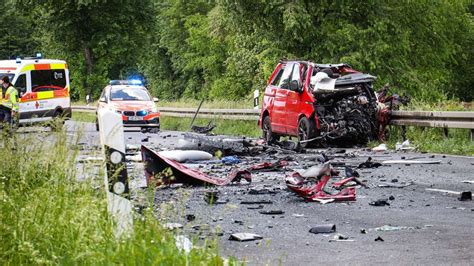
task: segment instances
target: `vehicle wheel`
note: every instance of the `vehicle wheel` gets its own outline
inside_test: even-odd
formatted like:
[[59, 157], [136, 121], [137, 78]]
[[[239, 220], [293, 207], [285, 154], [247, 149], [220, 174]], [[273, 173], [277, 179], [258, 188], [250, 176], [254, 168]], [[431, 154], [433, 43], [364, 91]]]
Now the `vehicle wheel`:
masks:
[[271, 121], [269, 116], [266, 116], [263, 121], [262, 126], [262, 136], [264, 140], [265, 140], [267, 144], [271, 144], [277, 141], [279, 139], [277, 139], [278, 137], [272, 132], [271, 125]]
[[62, 112], [60, 111], [56, 111], [53, 116], [53, 118], [50, 122], [50, 125], [49, 125], [52, 131], [61, 131], [65, 122], [62, 116]]
[[309, 139], [309, 136], [310, 128], [308, 119], [305, 117], [303, 117], [299, 120], [298, 125], [298, 140], [300, 143], [301, 147], [306, 147], [308, 144], [308, 142], [302, 142], [301, 144], [301, 141], [305, 141]]
[[96, 117], [96, 122], [95, 123], [96, 127], [96, 131], [99, 131], [99, 125], [98, 120]]

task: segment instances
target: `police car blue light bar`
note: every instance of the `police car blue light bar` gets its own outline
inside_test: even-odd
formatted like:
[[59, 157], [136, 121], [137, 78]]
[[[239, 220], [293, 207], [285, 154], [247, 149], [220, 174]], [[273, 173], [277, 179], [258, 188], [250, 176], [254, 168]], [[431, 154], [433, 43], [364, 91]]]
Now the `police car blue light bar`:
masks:
[[109, 81], [109, 85], [142, 85], [142, 81], [140, 80], [132, 79], [134, 80], [111, 80]]

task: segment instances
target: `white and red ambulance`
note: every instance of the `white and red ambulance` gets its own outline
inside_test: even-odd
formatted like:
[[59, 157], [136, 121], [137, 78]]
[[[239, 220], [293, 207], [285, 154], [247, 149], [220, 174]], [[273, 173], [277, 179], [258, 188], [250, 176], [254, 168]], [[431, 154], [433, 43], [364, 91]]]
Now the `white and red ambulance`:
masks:
[[47, 121], [57, 117], [71, 118], [70, 83], [68, 66], [66, 62], [62, 60], [42, 59], [42, 55], [38, 54], [32, 58], [18, 58], [15, 60], [0, 60], [0, 78], [4, 76], [8, 76], [11, 82], [18, 91], [19, 99], [19, 104], [20, 124]]

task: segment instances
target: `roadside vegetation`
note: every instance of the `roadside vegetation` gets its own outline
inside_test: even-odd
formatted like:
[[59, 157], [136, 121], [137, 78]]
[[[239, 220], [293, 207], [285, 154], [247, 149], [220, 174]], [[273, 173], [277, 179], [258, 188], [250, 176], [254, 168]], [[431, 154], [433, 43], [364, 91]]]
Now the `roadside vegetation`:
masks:
[[[474, 141], [471, 141], [469, 135], [470, 131], [466, 129], [449, 129], [448, 133], [448, 137], [445, 137], [443, 129], [439, 128], [431, 128], [407, 127], [406, 136], [412, 146], [416, 147], [420, 151], [425, 152], [445, 154], [449, 154], [474, 156]], [[395, 144], [403, 142], [401, 134], [401, 127], [392, 127], [390, 130], [390, 134], [388, 144], [390, 149], [395, 149]]]
[[[78, 152], [68, 142], [64, 131], [53, 135], [48, 134], [46, 142], [44, 136], [22, 135], [12, 136], [0, 135], [0, 154], [2, 154], [2, 167], [0, 167], [0, 229], [0, 265], [107, 265], [111, 264], [136, 265], [222, 265], [223, 261], [217, 254], [216, 245], [210, 240], [187, 254], [176, 247], [174, 235], [163, 229], [151, 211], [145, 211], [143, 215], [134, 218], [134, 230], [130, 235], [118, 238], [114, 234], [114, 223], [108, 214], [104, 191], [102, 187], [103, 181], [89, 179], [78, 181], [75, 158]], [[90, 175], [97, 176], [98, 172]]]
[[[207, 126], [209, 122], [213, 122], [216, 126], [212, 133], [217, 134], [239, 136], [256, 137], [260, 137], [262, 134], [260, 128], [258, 128], [257, 121], [251, 120], [238, 120], [216, 119], [205, 119], [197, 118], [194, 123], [194, 125], [201, 126]], [[162, 115], [161, 120], [161, 127], [163, 130], [190, 131], [190, 124], [192, 120], [191, 118], [163, 117]]]
[[[399, 92], [408, 93], [420, 101], [433, 102], [451, 99], [469, 101], [474, 98], [474, 68], [472, 63], [474, 56], [474, 41], [473, 4], [471, 0], [446, 1], [396, 1], [386, 0], [361, 2], [357, 0], [335, 1], [313, 4], [309, 1], [258, 0], [254, 1], [223, 1], [139, 0], [69, 1], [60, 5], [51, 0], [38, 1], [7, 0], [0, 2], [0, 8], [7, 14], [15, 14], [7, 24], [1, 25], [0, 58], [14, 58], [18, 56], [30, 56], [41, 50], [47, 58], [66, 59], [71, 71], [71, 93], [74, 100], [84, 100], [87, 93], [97, 100], [101, 90], [110, 79], [143, 78], [154, 95], [163, 100], [175, 101], [180, 99], [237, 100], [250, 97], [255, 89], [262, 90], [276, 64], [281, 58], [310, 60], [320, 63], [347, 63], [356, 69], [377, 76], [376, 89], [389, 82]], [[81, 14], [80, 18], [69, 14]]]
[[86, 122], [95, 123], [96, 119], [96, 114], [92, 112], [81, 112], [73, 111], [72, 114], [72, 120], [82, 122]]

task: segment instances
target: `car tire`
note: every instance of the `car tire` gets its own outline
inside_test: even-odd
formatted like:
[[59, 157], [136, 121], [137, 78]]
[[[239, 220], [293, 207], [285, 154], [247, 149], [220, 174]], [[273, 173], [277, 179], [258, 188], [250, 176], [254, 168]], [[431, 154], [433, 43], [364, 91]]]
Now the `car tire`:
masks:
[[302, 142], [300, 141], [305, 141], [309, 139], [310, 131], [310, 125], [308, 119], [305, 117], [301, 117], [298, 123], [298, 140], [300, 143], [301, 147], [305, 148], [308, 144], [308, 142]]
[[271, 125], [271, 121], [270, 116], [265, 116], [265, 117], [262, 124], [262, 136], [266, 143], [269, 144], [275, 143], [278, 139], [278, 137], [272, 132]]
[[99, 125], [97, 117], [96, 120], [95, 125], [96, 127], [96, 131], [99, 131]]
[[65, 122], [62, 116], [62, 112], [59, 110], [57, 110], [53, 115], [52, 119], [49, 123], [49, 125], [52, 131], [58, 132], [62, 130]]

